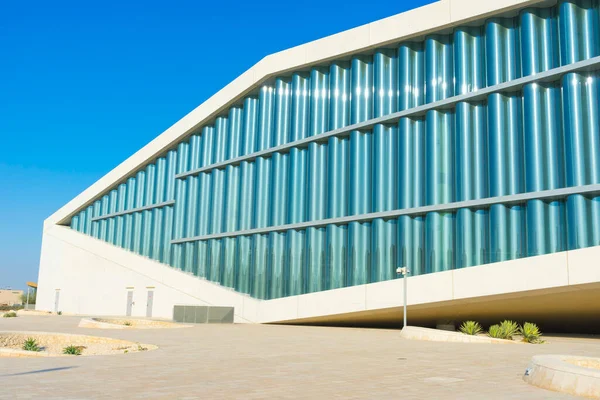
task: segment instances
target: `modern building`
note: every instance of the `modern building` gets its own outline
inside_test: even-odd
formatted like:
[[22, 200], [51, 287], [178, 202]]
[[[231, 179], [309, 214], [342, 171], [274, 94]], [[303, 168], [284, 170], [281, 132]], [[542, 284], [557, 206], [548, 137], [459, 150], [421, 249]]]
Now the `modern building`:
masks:
[[22, 300], [23, 290], [16, 290], [9, 288], [4, 288], [0, 290], [0, 306], [9, 306], [20, 305], [23, 303]]
[[395, 272], [400, 265], [409, 267], [408, 304], [412, 323], [433, 323], [438, 320], [514, 318], [577, 323], [600, 312], [600, 78], [600, 2], [596, 0], [496, 0], [444, 0], [266, 57], [55, 213], [45, 221], [37, 307], [75, 313], [171, 316], [175, 304], [234, 306], [236, 322], [395, 323], [401, 321], [402, 285]]

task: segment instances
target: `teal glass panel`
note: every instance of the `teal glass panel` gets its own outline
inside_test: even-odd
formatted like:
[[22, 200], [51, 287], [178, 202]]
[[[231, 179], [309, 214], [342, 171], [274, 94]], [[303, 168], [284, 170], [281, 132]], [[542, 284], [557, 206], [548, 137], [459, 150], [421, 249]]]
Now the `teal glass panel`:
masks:
[[[327, 218], [340, 217], [348, 215], [349, 163], [349, 154], [348, 138], [334, 137], [329, 139], [327, 165], [328, 177]], [[343, 127], [349, 124], [350, 110], [349, 104], [351, 96], [350, 87], [350, 67], [344, 63], [335, 63], [330, 66], [329, 77], [330, 81], [329, 128], [331, 130]], [[348, 226], [329, 225], [326, 229], [327, 267], [327, 278], [330, 289], [344, 287], [347, 283], [346, 272], [347, 266]]]
[[[307, 217], [309, 221], [327, 218], [327, 165], [328, 145], [319, 143], [311, 143], [308, 148], [307, 185]], [[306, 292], [313, 292], [320, 291], [329, 287], [326, 271], [326, 228], [308, 228], [306, 234]], [[314, 136], [327, 131], [329, 122], [329, 70], [321, 68], [311, 70], [311, 87], [310, 106], [309, 135]]]
[[[560, 93], [560, 88], [552, 84], [536, 84], [525, 85], [523, 90], [524, 96], [524, 119], [526, 191], [530, 192], [560, 188], [564, 187], [564, 158], [562, 132]], [[565, 222], [564, 202], [558, 201], [533, 200], [528, 202], [527, 209], [527, 235], [528, 255], [533, 256], [566, 250], [563, 226]]]
[[[600, 106], [598, 74], [580, 74], [574, 73], [565, 75], [562, 79], [562, 88], [564, 111], [566, 181], [566, 186], [576, 186], [600, 183], [600, 122], [599, 118]], [[600, 244], [600, 227], [598, 219], [600, 215], [600, 199], [596, 196], [573, 195], [568, 197], [567, 202], [568, 249], [583, 248]]]
[[[155, 228], [154, 221], [154, 210], [147, 210], [142, 212], [142, 247], [141, 254], [146, 257], [152, 258], [152, 244], [153, 232]], [[156, 164], [149, 164], [146, 169], [146, 182], [144, 194], [144, 205], [151, 205], [156, 204], [155, 195], [156, 171]]]
[[561, 65], [567, 65], [576, 62], [592, 58], [600, 55], [600, 3], [596, 0], [560, 0], [558, 8], [559, 29], [560, 41], [560, 51]]
[[[462, 201], [489, 198], [487, 162], [488, 156], [486, 110], [484, 104], [459, 103], [456, 107], [456, 114], [455, 118], [456, 126], [456, 201]], [[457, 212], [456, 219], [456, 268], [468, 267], [487, 263], [489, 259], [489, 229], [488, 224], [489, 218], [487, 210], [462, 209]]]
[[[425, 123], [423, 119], [404, 118], [399, 121], [398, 132], [398, 169], [399, 174], [398, 197], [398, 208], [403, 209], [425, 206], [426, 173], [425, 162]], [[425, 239], [424, 235], [425, 229], [425, 221], [424, 216], [401, 216], [398, 220], [398, 265], [408, 267], [415, 276], [425, 273], [424, 254]]]

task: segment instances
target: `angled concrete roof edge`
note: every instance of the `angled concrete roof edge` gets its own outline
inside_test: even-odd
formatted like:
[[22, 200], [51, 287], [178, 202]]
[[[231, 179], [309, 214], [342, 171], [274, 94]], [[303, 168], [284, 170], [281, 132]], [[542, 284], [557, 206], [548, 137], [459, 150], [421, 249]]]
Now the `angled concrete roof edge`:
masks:
[[493, 1], [465, 0], [439, 0], [439, 1], [339, 33], [266, 56], [181, 119], [78, 195], [45, 220], [44, 226], [66, 223], [72, 215], [83, 207], [88, 205], [107, 190], [133, 173], [140, 167], [168, 149], [173, 143], [183, 139], [200, 126], [214, 117], [274, 75], [287, 72], [293, 69], [307, 67], [339, 57], [429, 33], [456, 25], [483, 18], [492, 13], [506, 11], [540, 3], [547, 3], [547, 0], [497, 0]]

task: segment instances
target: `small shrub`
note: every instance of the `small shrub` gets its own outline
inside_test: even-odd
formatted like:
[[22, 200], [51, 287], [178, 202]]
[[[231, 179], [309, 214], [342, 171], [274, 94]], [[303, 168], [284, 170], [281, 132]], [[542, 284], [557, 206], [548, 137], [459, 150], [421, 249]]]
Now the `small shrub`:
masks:
[[58, 310], [57, 315], [61, 316], [59, 315], [62, 315], [62, 311], [59, 311]]
[[32, 351], [37, 352], [41, 351], [41, 350], [38, 344], [35, 339], [31, 338], [27, 338], [29, 339], [26, 339], [22, 347], [23, 350], [28, 351]]
[[21, 305], [0, 305], [0, 311], [12, 311], [19, 310], [25, 308]]
[[83, 346], [75, 346], [71, 345], [66, 347], [63, 349], [63, 354], [76, 355], [76, 356], [81, 355]]
[[126, 350], [125, 349], [124, 354], [127, 354], [128, 352], [128, 350]]
[[144, 347], [139, 344], [138, 345], [138, 351], [146, 351], [149, 349], [145, 347]]
[[529, 343], [543, 343], [543, 340], [541, 338], [542, 334], [537, 325], [533, 323], [525, 322], [520, 329], [520, 333], [523, 337], [523, 341]]
[[132, 323], [128, 321], [125, 321], [123, 324], [123, 325], [128, 326], [132, 326]]
[[8, 312], [3, 315], [4, 318], [12, 318], [17, 317], [17, 316], [16, 312], [12, 311], [10, 312]]
[[503, 338], [502, 331], [499, 325], [496, 324], [489, 327], [488, 331], [488, 335], [493, 338], [500, 339], [502, 339]]
[[500, 328], [502, 332], [502, 337], [503, 339], [512, 340], [514, 335], [516, 335], [520, 333], [520, 328], [518, 324], [516, 322], [508, 320], [504, 321], [500, 323]]
[[466, 321], [464, 322], [463, 322], [459, 329], [463, 334], [470, 335], [477, 335], [483, 331], [482, 327], [481, 326], [478, 322], [474, 321]]

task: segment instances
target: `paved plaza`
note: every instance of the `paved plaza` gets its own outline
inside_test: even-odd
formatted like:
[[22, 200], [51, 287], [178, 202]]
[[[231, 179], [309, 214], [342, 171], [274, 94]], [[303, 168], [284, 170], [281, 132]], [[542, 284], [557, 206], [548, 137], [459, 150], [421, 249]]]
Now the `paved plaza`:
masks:
[[524, 383], [521, 378], [532, 354], [568, 354], [600, 357], [600, 339], [551, 337], [542, 345], [498, 345], [424, 342], [400, 339], [398, 330], [389, 330], [259, 325], [200, 325], [185, 329], [129, 330], [106, 330], [77, 328], [80, 317], [63, 316], [45, 317], [27, 316], [0, 320], [0, 330], [30, 330], [85, 334], [110, 337], [158, 345], [159, 350], [130, 354], [103, 356], [16, 359], [0, 357], [0, 399], [7, 399], [263, 399], [473, 399], [568, 399], [573, 397], [536, 388]]

